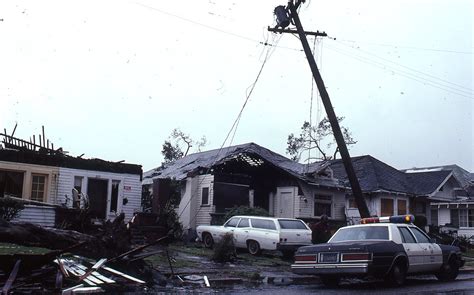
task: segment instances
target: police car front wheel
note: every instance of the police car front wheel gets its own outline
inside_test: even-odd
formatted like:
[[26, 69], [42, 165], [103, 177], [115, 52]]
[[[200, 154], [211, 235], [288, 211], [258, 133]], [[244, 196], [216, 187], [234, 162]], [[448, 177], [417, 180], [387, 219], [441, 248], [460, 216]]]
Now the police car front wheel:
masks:
[[448, 262], [441, 267], [440, 272], [435, 276], [441, 281], [450, 281], [455, 280], [459, 272], [459, 264], [456, 258], [452, 257]]

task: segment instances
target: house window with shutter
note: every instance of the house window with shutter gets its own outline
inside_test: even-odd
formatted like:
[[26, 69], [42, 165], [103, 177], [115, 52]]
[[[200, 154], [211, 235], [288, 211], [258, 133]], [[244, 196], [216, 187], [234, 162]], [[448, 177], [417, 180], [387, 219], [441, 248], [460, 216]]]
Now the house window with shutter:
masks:
[[407, 200], [399, 199], [397, 201], [397, 209], [398, 215], [402, 215], [407, 214]]
[[202, 202], [201, 200], [201, 205], [209, 205], [209, 187], [205, 187], [203, 188], [202, 189], [201, 198]]
[[381, 216], [393, 216], [394, 214], [394, 200], [392, 199], [381, 198]]

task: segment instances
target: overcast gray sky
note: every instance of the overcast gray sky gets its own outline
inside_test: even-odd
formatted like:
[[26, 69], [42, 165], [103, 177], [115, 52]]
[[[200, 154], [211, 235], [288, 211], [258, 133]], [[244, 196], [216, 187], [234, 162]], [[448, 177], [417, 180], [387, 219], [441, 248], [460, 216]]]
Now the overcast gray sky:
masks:
[[[268, 49], [261, 42], [267, 41], [278, 46], [272, 47], [264, 69], [242, 116], [233, 144], [254, 142], [285, 155], [287, 134], [298, 131], [304, 120], [309, 120], [311, 93], [311, 74], [299, 40], [291, 35], [273, 35], [266, 32], [267, 25], [274, 25], [273, 10], [276, 5], [285, 5], [286, 1], [212, 0], [155, 1], [151, 0], [121, 1], [5, 1], [0, 1], [0, 127], [11, 131], [18, 121], [16, 136], [25, 138], [40, 133], [43, 124], [49, 139], [72, 154], [140, 164], [147, 170], [161, 164], [161, 145], [176, 126], [196, 139], [205, 134], [209, 142], [206, 149], [220, 148], [246, 97], [246, 91], [255, 79]], [[473, 119], [473, 1], [432, 0], [376, 1], [311, 1], [302, 5], [300, 14], [305, 30], [325, 30], [330, 37], [316, 42], [316, 57], [337, 115], [347, 117], [342, 124], [349, 127], [358, 143], [350, 151], [352, 156], [370, 154], [397, 168], [407, 168], [455, 163], [474, 172]], [[324, 109], [314, 96], [313, 121], [323, 118]]]

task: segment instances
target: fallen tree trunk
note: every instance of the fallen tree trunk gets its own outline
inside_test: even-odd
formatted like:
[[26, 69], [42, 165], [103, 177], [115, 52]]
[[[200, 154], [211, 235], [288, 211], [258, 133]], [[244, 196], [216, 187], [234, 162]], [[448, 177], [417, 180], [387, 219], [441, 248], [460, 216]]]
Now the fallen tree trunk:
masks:
[[27, 223], [10, 223], [0, 218], [0, 242], [12, 243], [27, 246], [39, 247], [56, 250], [64, 249], [80, 243], [84, 243], [84, 245], [70, 251], [79, 255], [93, 258], [114, 257], [130, 249], [130, 243], [128, 243], [128, 233], [124, 233], [123, 217], [119, 217], [112, 223], [107, 223], [98, 235], [90, 235], [71, 230], [64, 230], [52, 228], [46, 228]]

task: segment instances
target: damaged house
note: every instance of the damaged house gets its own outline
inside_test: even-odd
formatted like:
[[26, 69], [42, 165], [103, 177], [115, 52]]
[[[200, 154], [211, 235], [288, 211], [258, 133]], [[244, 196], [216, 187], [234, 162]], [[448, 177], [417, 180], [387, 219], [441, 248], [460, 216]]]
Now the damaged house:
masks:
[[300, 218], [306, 220], [317, 218], [324, 214], [333, 220], [341, 221], [345, 220], [345, 200], [346, 188], [340, 184], [333, 176], [330, 168], [316, 164], [309, 166], [298, 163], [271, 151], [254, 143], [250, 143], [192, 154], [177, 160], [163, 168], [152, 169], [144, 174], [143, 186], [153, 189], [153, 199], [160, 199], [160, 203], [165, 203], [168, 196], [166, 187], [170, 180], [180, 181], [181, 199], [177, 212], [184, 227], [193, 228], [202, 224], [212, 224], [226, 213], [229, 208], [241, 205], [265, 208], [272, 216], [283, 217]]
[[112, 219], [123, 211], [127, 220], [131, 218], [135, 212], [141, 210], [141, 187], [142, 169], [140, 165], [129, 164], [118, 162], [111, 162], [98, 159], [83, 159], [81, 156], [77, 157], [69, 156], [60, 149], [56, 150], [45, 145], [39, 145], [3, 134], [3, 141], [0, 147], [0, 197], [12, 197], [20, 199], [26, 203], [25, 207], [14, 221], [25, 221], [49, 227], [55, 226], [60, 220], [60, 213], [65, 214], [61, 208], [81, 208], [88, 207], [96, 221]]

